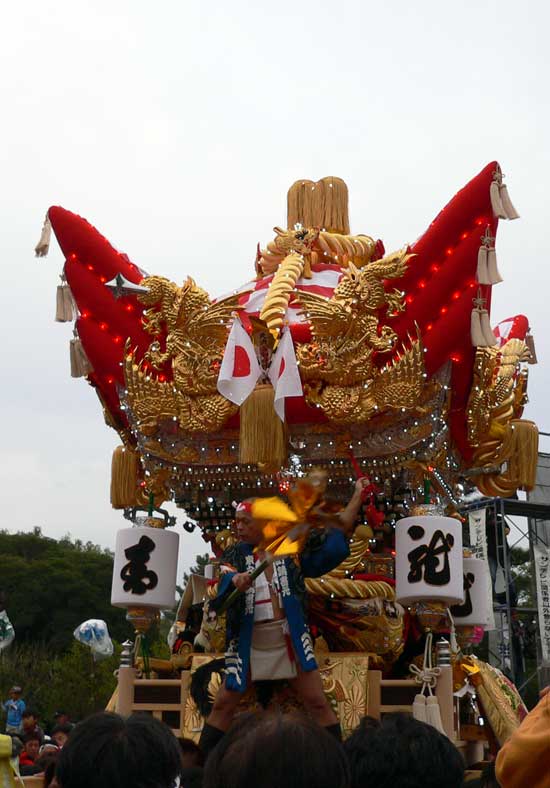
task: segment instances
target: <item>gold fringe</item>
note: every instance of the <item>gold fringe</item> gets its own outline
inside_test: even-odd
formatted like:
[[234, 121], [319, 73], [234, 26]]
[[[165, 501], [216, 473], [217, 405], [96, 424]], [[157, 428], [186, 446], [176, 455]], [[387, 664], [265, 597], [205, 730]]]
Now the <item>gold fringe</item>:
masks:
[[48, 214], [46, 214], [39, 241], [35, 247], [35, 257], [43, 257], [47, 256], [49, 249], [51, 237], [51, 225]]
[[274, 391], [271, 384], [258, 384], [252, 393], [242, 405], [240, 409], [240, 463], [261, 464], [274, 469], [279, 468], [287, 462], [287, 445], [285, 427], [274, 410]]
[[290, 188], [287, 195], [287, 227], [292, 230], [297, 223], [307, 227], [317, 227], [326, 231], [344, 234], [349, 234], [348, 200], [348, 187], [342, 179], [331, 176], [316, 182], [308, 180], [296, 181]]
[[93, 369], [79, 338], [75, 336], [70, 342], [70, 360], [71, 376], [75, 378], [87, 376]]
[[139, 456], [137, 452], [131, 449], [121, 445], [116, 447], [113, 452], [111, 470], [111, 480], [110, 495], [111, 505], [116, 509], [121, 509], [137, 505], [137, 488], [139, 480]]
[[516, 481], [519, 488], [529, 491], [534, 489], [536, 481], [536, 473], [537, 469], [539, 436], [537, 425], [531, 421], [518, 419], [511, 422], [512, 436], [512, 444], [508, 464], [508, 475], [510, 479]]

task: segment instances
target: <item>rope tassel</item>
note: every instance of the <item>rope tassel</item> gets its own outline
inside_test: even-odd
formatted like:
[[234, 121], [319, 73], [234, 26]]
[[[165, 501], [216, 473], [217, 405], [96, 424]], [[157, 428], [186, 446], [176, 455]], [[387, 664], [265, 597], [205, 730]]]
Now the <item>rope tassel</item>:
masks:
[[72, 295], [69, 287], [62, 277], [62, 284], [57, 286], [56, 297], [56, 309], [55, 322], [71, 322], [74, 318], [74, 311]]
[[510, 198], [507, 187], [503, 182], [503, 174], [501, 169], [497, 164], [497, 168], [493, 174], [493, 180], [490, 186], [490, 195], [491, 203], [494, 215], [499, 218], [511, 220], [519, 218], [519, 215]]
[[488, 250], [486, 246], [482, 244], [479, 249], [478, 253], [478, 257], [476, 277], [479, 284], [486, 285], [490, 284], [488, 270]]
[[481, 238], [482, 243], [479, 249], [476, 275], [479, 284], [484, 285], [490, 285], [497, 284], [503, 281], [498, 269], [495, 245], [495, 239], [491, 234], [489, 225], [487, 226], [484, 234]]
[[485, 340], [485, 344], [488, 348], [497, 344], [497, 339], [491, 327], [489, 317], [488, 311], [486, 309], [482, 309], [480, 313], [480, 325], [482, 334]]
[[51, 225], [48, 214], [46, 214], [41, 233], [40, 238], [35, 248], [35, 257], [44, 257], [48, 254], [51, 237]]
[[471, 339], [473, 347], [488, 347], [493, 346], [498, 342], [491, 328], [488, 311], [485, 307], [486, 300], [482, 297], [480, 288], [476, 298], [472, 299], [473, 307], [471, 317]]
[[91, 364], [86, 354], [80, 339], [75, 332], [75, 337], [70, 342], [70, 360], [71, 376], [75, 378], [88, 376], [86, 375], [93, 371]]

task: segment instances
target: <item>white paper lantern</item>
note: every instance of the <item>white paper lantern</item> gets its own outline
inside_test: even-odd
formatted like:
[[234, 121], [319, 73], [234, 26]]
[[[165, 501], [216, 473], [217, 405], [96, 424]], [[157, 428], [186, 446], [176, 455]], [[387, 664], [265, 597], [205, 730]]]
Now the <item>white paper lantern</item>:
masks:
[[152, 607], [160, 609], [169, 609], [174, 606], [176, 584], [179, 538], [177, 533], [158, 528], [146, 527], [124, 528], [117, 533], [112, 585], [111, 602], [116, 607]]
[[488, 623], [488, 566], [483, 560], [472, 557], [463, 558], [463, 577], [464, 599], [463, 603], [452, 607], [451, 612], [457, 626], [481, 626], [486, 627]]
[[460, 522], [453, 518], [421, 515], [404, 518], [396, 524], [396, 600], [404, 604], [429, 600], [444, 602], [448, 605], [462, 603], [464, 598], [463, 583], [462, 527]]

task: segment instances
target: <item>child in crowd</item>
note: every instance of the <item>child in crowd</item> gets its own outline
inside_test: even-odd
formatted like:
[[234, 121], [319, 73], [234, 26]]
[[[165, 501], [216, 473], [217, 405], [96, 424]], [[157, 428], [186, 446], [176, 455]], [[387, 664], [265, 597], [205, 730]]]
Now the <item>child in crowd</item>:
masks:
[[2, 705], [3, 709], [7, 713], [6, 730], [6, 734], [17, 734], [21, 732], [22, 726], [22, 715], [26, 708], [25, 701], [21, 698], [22, 690], [20, 686], [13, 686], [8, 693], [9, 697]]

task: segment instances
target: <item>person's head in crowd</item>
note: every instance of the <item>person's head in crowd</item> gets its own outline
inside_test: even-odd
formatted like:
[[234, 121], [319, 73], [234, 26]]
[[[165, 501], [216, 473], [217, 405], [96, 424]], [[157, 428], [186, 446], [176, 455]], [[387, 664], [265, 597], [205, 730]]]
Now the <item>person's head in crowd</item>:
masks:
[[38, 717], [37, 712], [32, 709], [26, 709], [22, 715], [22, 721], [23, 731], [30, 731], [34, 730], [37, 726], [38, 722]]
[[181, 761], [183, 769], [202, 766], [204, 761], [202, 752], [197, 744], [193, 740], [183, 737], [178, 739], [181, 751]]
[[181, 772], [181, 756], [178, 741], [166, 725], [148, 714], [134, 714], [126, 719], [114, 713], [103, 712], [89, 717], [74, 728], [65, 746], [60, 750], [55, 773], [55, 784], [61, 788], [136, 788], [174, 788]]
[[15, 685], [10, 688], [10, 689], [8, 694], [11, 699], [16, 701], [20, 699], [22, 694], [22, 689], [19, 685]]
[[312, 721], [302, 716], [262, 713], [245, 715], [238, 719], [211, 753], [205, 764], [203, 788], [241, 788], [246, 785], [258, 788], [306, 788], [310, 786], [317, 788], [349, 788], [349, 769], [343, 749], [336, 739]]
[[31, 732], [24, 737], [24, 752], [26, 753], [27, 759], [34, 762], [38, 757], [41, 744], [41, 740], [39, 735], [35, 733]]
[[70, 717], [65, 710], [57, 710], [54, 715], [55, 726], [71, 725]]
[[60, 748], [56, 744], [52, 742], [47, 742], [41, 746], [39, 752], [39, 756], [41, 757], [44, 755], [57, 754]]
[[388, 714], [383, 717], [381, 723], [365, 718], [343, 745], [351, 767], [351, 788], [364, 788], [369, 785], [378, 788], [462, 788], [464, 772], [464, 763], [461, 755], [447, 737], [440, 733], [432, 726], [405, 714]]
[[43, 772], [44, 778], [43, 784], [44, 788], [49, 788], [54, 778], [59, 751], [57, 747], [54, 751], [49, 751], [40, 755], [39, 759], [34, 763], [39, 770], [38, 774]]
[[70, 724], [57, 724], [53, 729], [51, 733], [51, 737], [57, 746], [57, 747], [62, 748], [66, 743], [73, 729]]

